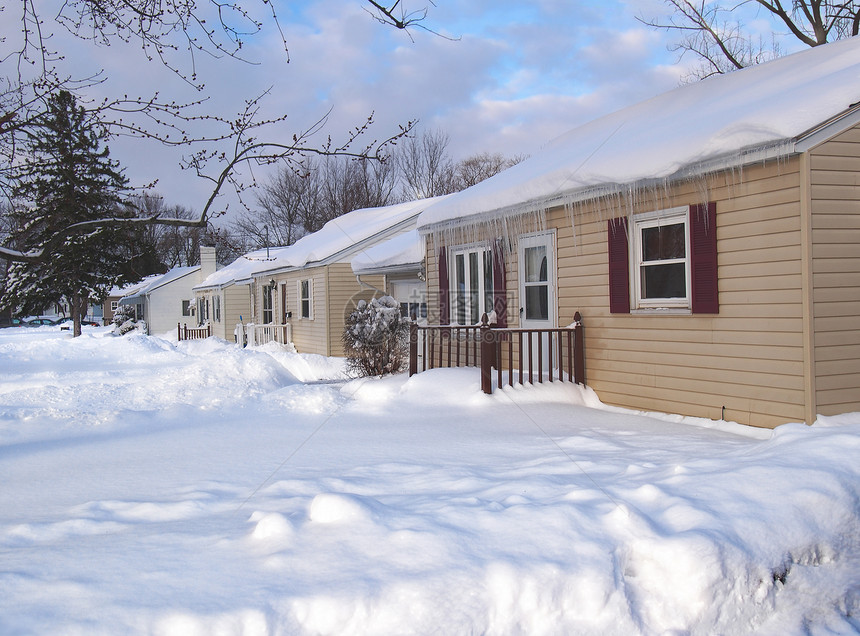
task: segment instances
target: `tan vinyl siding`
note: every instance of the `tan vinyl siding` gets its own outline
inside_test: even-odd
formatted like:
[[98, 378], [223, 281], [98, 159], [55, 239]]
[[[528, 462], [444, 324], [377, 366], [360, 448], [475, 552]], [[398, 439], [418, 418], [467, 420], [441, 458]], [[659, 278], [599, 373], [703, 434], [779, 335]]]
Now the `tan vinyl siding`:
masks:
[[[318, 267], [265, 277], [265, 281], [257, 279], [255, 283], [257, 322], [262, 322], [262, 294], [261, 283], [275, 279], [277, 293], [273, 303], [273, 318], [276, 323], [283, 320], [285, 311], [292, 312], [292, 318], [287, 321], [291, 324], [292, 340], [298, 352], [328, 355], [328, 336], [325, 317], [327, 307], [326, 298], [326, 284], [325, 267]], [[312, 279], [312, 319], [300, 319], [298, 282], [305, 279]], [[280, 297], [282, 288], [285, 294], [285, 299]]]
[[810, 151], [810, 170], [812, 225], [812, 259], [815, 383], [817, 412], [824, 415], [860, 410], [860, 128], [855, 127]]
[[230, 342], [235, 342], [234, 330], [236, 326], [240, 321], [240, 315], [244, 324], [251, 323], [250, 290], [248, 285], [230, 285], [222, 290], [222, 319], [221, 328], [224, 334], [219, 336]]
[[[338, 356], [344, 355], [342, 339], [346, 316], [354, 309], [359, 300], [369, 301], [372, 297], [383, 295], [372, 288], [360, 286], [349, 263], [335, 263], [327, 267], [329, 311], [327, 316], [328, 324], [329, 351], [327, 355]], [[377, 276], [362, 276], [362, 281], [380, 290], [385, 286], [384, 276]]]
[[[329, 355], [330, 345], [327, 329], [326, 316], [328, 309], [326, 279], [326, 267], [318, 267], [291, 273], [285, 277], [286, 282], [287, 310], [292, 312], [292, 317], [290, 321], [292, 328], [292, 339], [297, 351], [301, 353], [314, 353], [324, 355]], [[312, 318], [308, 319], [301, 318], [301, 311], [299, 295], [299, 281], [307, 279], [312, 280]]]

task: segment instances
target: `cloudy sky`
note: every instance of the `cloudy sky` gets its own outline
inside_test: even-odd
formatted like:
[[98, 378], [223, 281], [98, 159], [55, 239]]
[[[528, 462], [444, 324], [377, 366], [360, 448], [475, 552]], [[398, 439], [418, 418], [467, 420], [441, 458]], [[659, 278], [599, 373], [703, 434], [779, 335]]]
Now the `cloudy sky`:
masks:
[[[271, 89], [262, 106], [265, 115], [289, 114], [288, 121], [273, 133], [287, 139], [331, 111], [324, 134], [337, 138], [375, 113], [374, 137], [387, 137], [408, 120], [420, 120], [419, 129], [441, 130], [450, 136], [449, 153], [456, 159], [487, 150], [508, 155], [531, 154], [554, 137], [583, 122], [678, 86], [685, 69], [667, 48], [671, 36], [640, 24], [635, 16], [652, 17], [666, 12], [662, 0], [604, 0], [598, 3], [563, 0], [434, 0], [404, 0], [412, 7], [429, 11], [422, 24], [436, 33], [415, 27], [407, 33], [374, 21], [364, 0], [281, 1], [275, 5], [289, 53], [288, 64], [279, 35], [261, 2], [247, 5], [264, 24], [262, 32], [247, 40], [242, 53], [251, 63], [197, 56], [194, 64], [210, 98], [203, 109], [227, 116], [240, 110], [247, 99]], [[95, 47], [89, 43], [76, 43], [67, 49], [78, 73], [104, 69], [110, 80], [97, 89], [105, 94], [146, 94], [157, 89], [164, 98], [193, 99], [200, 96], [159, 64], [145, 62], [138, 45]], [[127, 173], [137, 185], [158, 178], [157, 190], [169, 202], [200, 210], [210, 189], [206, 182], [176, 167], [185, 150], [167, 149], [150, 142], [113, 141], [111, 154], [127, 166]], [[180, 51], [172, 60], [188, 69], [188, 56]]]

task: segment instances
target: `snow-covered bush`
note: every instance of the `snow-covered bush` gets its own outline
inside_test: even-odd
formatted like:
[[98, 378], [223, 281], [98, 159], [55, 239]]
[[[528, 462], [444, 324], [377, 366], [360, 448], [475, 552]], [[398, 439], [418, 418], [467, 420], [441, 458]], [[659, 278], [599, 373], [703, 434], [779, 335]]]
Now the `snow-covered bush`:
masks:
[[347, 317], [343, 340], [348, 370], [360, 376], [379, 376], [399, 371], [408, 356], [407, 344], [409, 329], [408, 319], [401, 317], [399, 303], [390, 296], [385, 296], [368, 301], [360, 300], [355, 310]]
[[136, 321], [134, 307], [127, 305], [119, 305], [115, 310], [112, 321], [114, 325], [113, 333], [117, 335], [122, 335], [134, 331], [145, 331], [145, 323], [142, 321]]

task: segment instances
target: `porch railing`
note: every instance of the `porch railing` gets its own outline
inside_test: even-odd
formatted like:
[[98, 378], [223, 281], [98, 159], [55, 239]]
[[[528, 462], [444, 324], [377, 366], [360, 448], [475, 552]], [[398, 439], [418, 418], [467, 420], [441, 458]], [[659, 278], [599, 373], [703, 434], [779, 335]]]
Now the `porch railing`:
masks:
[[180, 323], [177, 324], [178, 341], [198, 339], [204, 339], [211, 336], [211, 325], [209, 324], [198, 327], [189, 327]]
[[534, 329], [528, 328], [496, 328], [489, 325], [487, 315], [482, 316], [482, 326], [420, 326], [414, 323], [410, 327], [410, 345], [409, 376], [428, 369], [443, 367], [480, 367], [482, 391], [492, 394], [495, 375], [495, 386], [558, 381], [570, 381], [585, 385], [584, 336], [581, 314], [576, 312], [573, 325], [563, 328]]
[[276, 342], [283, 345], [292, 343], [291, 324], [282, 324], [270, 323], [262, 324], [248, 323], [245, 327], [248, 346], [262, 345], [271, 342]]

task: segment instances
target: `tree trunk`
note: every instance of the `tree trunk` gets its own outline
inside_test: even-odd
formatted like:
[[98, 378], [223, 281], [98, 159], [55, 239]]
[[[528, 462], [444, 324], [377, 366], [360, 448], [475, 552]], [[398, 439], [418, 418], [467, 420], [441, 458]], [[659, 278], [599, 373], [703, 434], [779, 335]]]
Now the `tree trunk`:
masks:
[[78, 294], [74, 294], [70, 301], [71, 316], [73, 320], [73, 337], [77, 337], [81, 335], [82, 331], [81, 320], [82, 322], [82, 309], [86, 307], [86, 301]]

